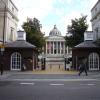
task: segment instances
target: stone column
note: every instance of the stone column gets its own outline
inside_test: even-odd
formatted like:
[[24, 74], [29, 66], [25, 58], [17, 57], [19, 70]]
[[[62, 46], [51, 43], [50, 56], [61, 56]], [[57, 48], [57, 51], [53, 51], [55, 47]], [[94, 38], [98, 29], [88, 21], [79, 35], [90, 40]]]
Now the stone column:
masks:
[[53, 43], [53, 55], [54, 53], [54, 41]]
[[48, 49], [49, 53], [47, 54], [50, 54], [50, 40], [48, 43]]
[[58, 42], [58, 54], [60, 54], [60, 42]]
[[63, 42], [64, 43], [63, 46], [64, 48], [63, 51], [65, 55], [65, 42]]
[[67, 56], [68, 54], [68, 45], [67, 47]]
[[47, 41], [46, 43], [46, 55], [47, 53]]
[[56, 42], [57, 46], [56, 48], [57, 50], [57, 55], [58, 53], [58, 41]]
[[61, 53], [61, 41], [60, 43], [60, 55]]
[[49, 46], [49, 51], [51, 55], [51, 40], [49, 43], [50, 48]]
[[53, 42], [51, 40], [51, 54], [53, 54]]

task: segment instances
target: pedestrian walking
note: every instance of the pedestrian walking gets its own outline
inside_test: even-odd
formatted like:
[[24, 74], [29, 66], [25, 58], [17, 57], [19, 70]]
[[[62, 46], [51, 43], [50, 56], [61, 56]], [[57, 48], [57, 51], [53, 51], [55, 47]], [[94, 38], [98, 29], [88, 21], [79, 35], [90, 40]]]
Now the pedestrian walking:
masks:
[[88, 75], [87, 72], [87, 65], [86, 67], [87, 59], [85, 58], [83, 58], [81, 63], [79, 67], [79, 77], [83, 71], [84, 73], [85, 71], [86, 77]]
[[60, 63], [59, 65], [59, 70], [60, 68]]
[[24, 63], [21, 70], [24, 71], [26, 70], [26, 67]]
[[3, 61], [2, 63], [1, 61], [0, 66], [1, 75], [3, 75]]

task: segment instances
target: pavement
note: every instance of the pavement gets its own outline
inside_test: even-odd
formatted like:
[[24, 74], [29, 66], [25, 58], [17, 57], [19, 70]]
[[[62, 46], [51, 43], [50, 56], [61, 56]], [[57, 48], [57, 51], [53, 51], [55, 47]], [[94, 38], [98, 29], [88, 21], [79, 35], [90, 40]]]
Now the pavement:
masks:
[[100, 79], [100, 71], [98, 71], [88, 72], [88, 76], [86, 76], [84, 72], [83, 72], [81, 76], [78, 76], [78, 71], [57, 71], [59, 72], [55, 71], [57, 72], [53, 71], [49, 71], [49, 73], [47, 70], [43, 71], [39, 70], [34, 70], [36, 71], [4, 71], [3, 75], [0, 75], [0, 80], [11, 79]]

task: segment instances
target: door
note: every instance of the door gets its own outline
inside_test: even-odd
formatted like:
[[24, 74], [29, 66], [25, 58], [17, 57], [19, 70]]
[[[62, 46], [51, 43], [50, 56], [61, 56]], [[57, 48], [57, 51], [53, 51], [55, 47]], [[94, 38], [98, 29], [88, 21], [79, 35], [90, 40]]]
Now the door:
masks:
[[96, 53], [91, 53], [89, 56], [88, 62], [89, 64], [89, 70], [99, 70], [99, 55]]
[[11, 57], [11, 70], [21, 70], [21, 54], [17, 52], [16, 52], [12, 54]]

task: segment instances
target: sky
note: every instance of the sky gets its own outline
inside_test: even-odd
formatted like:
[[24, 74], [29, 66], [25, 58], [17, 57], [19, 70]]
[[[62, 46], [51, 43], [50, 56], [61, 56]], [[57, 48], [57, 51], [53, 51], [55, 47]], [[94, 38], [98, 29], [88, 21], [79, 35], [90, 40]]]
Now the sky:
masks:
[[23, 28], [21, 27], [24, 21], [25, 23], [27, 19], [27, 17], [30, 18], [34, 18], [34, 17], [38, 19], [42, 25], [42, 32], [44, 32], [46, 36], [48, 36], [50, 31], [53, 29], [54, 25], [58, 26], [57, 27], [60, 31], [63, 36], [65, 36], [67, 32], [67, 26], [71, 24], [71, 19], [73, 19], [81, 17], [81, 15], [87, 15], [87, 22], [89, 25], [88, 31], [91, 31], [92, 30], [91, 25], [91, 21], [90, 23], [91, 17], [91, 10], [98, 0], [12, 0], [18, 9], [18, 16], [19, 20], [18, 25], [18, 30]]

